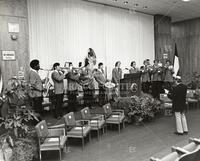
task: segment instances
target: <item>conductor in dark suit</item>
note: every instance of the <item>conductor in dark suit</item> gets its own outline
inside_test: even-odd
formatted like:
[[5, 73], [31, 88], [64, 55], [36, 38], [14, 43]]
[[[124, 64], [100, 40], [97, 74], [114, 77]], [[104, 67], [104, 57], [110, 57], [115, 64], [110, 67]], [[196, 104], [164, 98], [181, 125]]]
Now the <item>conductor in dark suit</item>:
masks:
[[187, 86], [183, 84], [180, 77], [178, 75], [175, 80], [176, 81], [176, 85], [173, 89], [171, 93], [172, 94], [168, 94], [168, 97], [172, 99], [172, 106], [174, 113], [175, 111], [176, 127], [176, 134], [179, 134], [188, 133], [188, 130], [186, 117], [184, 112], [186, 108], [186, 100], [187, 90]]
[[35, 59], [31, 61], [30, 64], [31, 69], [28, 76], [28, 82], [30, 83], [31, 89], [30, 93], [29, 94], [32, 99], [33, 103], [33, 107], [36, 113], [40, 114], [41, 117], [43, 114], [43, 109], [42, 105], [43, 99], [43, 83], [45, 82], [45, 78], [43, 81], [40, 77], [38, 73], [38, 72], [40, 69], [40, 65], [39, 60]]
[[54, 89], [56, 101], [55, 106], [55, 117], [59, 119], [60, 118], [62, 117], [62, 108], [64, 93], [64, 81], [63, 81], [65, 77], [65, 72], [63, 75], [63, 72], [61, 70], [60, 65], [59, 63], [55, 63], [53, 66], [54, 70], [52, 74], [52, 79], [54, 83]]

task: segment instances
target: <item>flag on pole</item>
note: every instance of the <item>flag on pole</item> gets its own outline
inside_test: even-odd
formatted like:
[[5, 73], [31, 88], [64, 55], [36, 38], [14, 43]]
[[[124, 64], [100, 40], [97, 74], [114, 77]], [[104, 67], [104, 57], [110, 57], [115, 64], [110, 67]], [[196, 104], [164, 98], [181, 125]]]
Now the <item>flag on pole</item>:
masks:
[[180, 72], [179, 67], [180, 69], [179, 63], [179, 59], [178, 55], [177, 46], [175, 42], [175, 48], [174, 59], [173, 64], [174, 68], [174, 72], [173, 76], [175, 77], [180, 75]]
[[1, 69], [0, 67], [0, 95], [2, 93], [3, 87], [3, 81]]

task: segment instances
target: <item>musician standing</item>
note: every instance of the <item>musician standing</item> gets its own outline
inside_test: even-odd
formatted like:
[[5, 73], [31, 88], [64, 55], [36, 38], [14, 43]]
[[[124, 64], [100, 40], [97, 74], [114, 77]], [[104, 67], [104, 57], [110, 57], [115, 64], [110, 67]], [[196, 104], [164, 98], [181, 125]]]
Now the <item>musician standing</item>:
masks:
[[78, 84], [77, 82], [80, 76], [77, 70], [76, 71], [74, 67], [73, 66], [73, 65], [72, 63], [72, 67], [69, 71], [66, 76], [68, 81], [68, 93], [67, 91], [68, 97], [68, 104], [69, 108], [68, 112], [72, 111], [71, 110], [75, 112], [77, 109], [77, 102], [78, 88]]
[[140, 68], [141, 72], [142, 89], [143, 92], [145, 93], [149, 93], [151, 82], [150, 77], [150, 73], [152, 69], [148, 63], [148, 61], [146, 60], [144, 60], [143, 63], [144, 66], [143, 66]]
[[84, 106], [91, 108], [94, 108], [92, 107], [94, 103], [94, 94], [95, 90], [94, 83], [94, 79], [91, 67], [90, 68], [90, 64], [88, 60], [89, 59], [85, 59], [85, 64], [80, 75], [80, 79], [83, 85], [84, 99]]
[[61, 70], [60, 65], [59, 63], [54, 63], [53, 68], [54, 70], [51, 76], [52, 76], [52, 79], [54, 83], [54, 89], [56, 102], [55, 103], [55, 118], [60, 119], [62, 116], [62, 108], [64, 93], [64, 81], [63, 81], [65, 77], [65, 74], [67, 73], [63, 73]]
[[105, 104], [106, 98], [106, 91], [105, 87], [106, 79], [105, 74], [103, 68], [103, 63], [100, 62], [98, 65], [98, 69], [96, 71], [94, 75], [96, 81], [97, 81], [99, 89], [99, 105], [101, 106]]
[[167, 60], [165, 65], [164, 68], [164, 83], [165, 87], [167, 90], [171, 90], [172, 89], [173, 79], [174, 69], [172, 65], [171, 64], [170, 60]]
[[159, 60], [158, 62], [158, 60], [154, 60], [154, 63], [152, 73], [152, 93], [153, 97], [159, 99], [159, 96], [162, 91], [162, 67], [158, 65]]
[[40, 68], [40, 64], [39, 60], [35, 59], [30, 62], [30, 64], [31, 70], [30, 70], [28, 78], [28, 82], [30, 83], [31, 87], [30, 96], [32, 99], [33, 103], [33, 107], [36, 113], [40, 114], [40, 117], [43, 116], [44, 113], [43, 112], [42, 101], [43, 103], [43, 83], [44, 83], [46, 79], [42, 80], [39, 75], [38, 72]]
[[118, 61], [115, 63], [115, 67], [112, 71], [112, 83], [116, 84], [115, 85], [115, 93], [118, 97], [119, 95], [119, 90], [120, 80], [122, 77], [122, 69], [120, 67], [121, 63], [122, 62]]

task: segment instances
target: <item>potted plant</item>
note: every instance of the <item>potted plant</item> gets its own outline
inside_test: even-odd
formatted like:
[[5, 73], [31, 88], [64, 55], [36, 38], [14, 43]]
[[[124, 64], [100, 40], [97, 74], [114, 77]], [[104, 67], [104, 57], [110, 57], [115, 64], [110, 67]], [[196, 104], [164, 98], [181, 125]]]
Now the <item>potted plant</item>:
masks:
[[[28, 95], [29, 91], [29, 85], [26, 83], [15, 78], [13, 78], [8, 81], [8, 85], [5, 91], [0, 100], [1, 100], [2, 107], [4, 107], [6, 112], [8, 113], [5, 113], [4, 117], [0, 117], [0, 127], [4, 129], [5, 132], [4, 135], [6, 134], [6, 138], [10, 138], [12, 144], [7, 144], [11, 146], [8, 147], [12, 149], [12, 155], [9, 160], [12, 161], [32, 161], [35, 156], [37, 156], [37, 147], [36, 140], [34, 136], [35, 135], [34, 128], [32, 121], [36, 120], [38, 121], [36, 116], [34, 112], [31, 108], [29, 99]], [[0, 139], [1, 140], [3, 140], [2, 145], [9, 143], [4, 141], [8, 139]], [[0, 137], [1, 138], [3, 138], [3, 136]]]

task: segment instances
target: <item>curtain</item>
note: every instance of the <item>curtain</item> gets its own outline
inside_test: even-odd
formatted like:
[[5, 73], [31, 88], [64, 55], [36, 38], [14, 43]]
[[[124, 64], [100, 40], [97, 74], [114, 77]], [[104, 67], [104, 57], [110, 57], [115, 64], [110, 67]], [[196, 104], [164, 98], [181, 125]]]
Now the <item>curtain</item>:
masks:
[[78, 66], [78, 62], [83, 62], [87, 54], [88, 48], [93, 48], [97, 56], [97, 62], [103, 62], [107, 69], [108, 74], [108, 78], [111, 78], [111, 72], [116, 61], [122, 61], [122, 70], [130, 66], [131, 61], [135, 60], [138, 66], [142, 65], [143, 60], [147, 58], [154, 60], [154, 33], [153, 16], [137, 13], [133, 13], [125, 10], [93, 3], [86, 2], [79, 0], [28, 0], [29, 33], [30, 51], [30, 59], [39, 59], [42, 68], [50, 68], [55, 62], [59, 62], [63, 67], [65, 62], [73, 62], [74, 66]]

